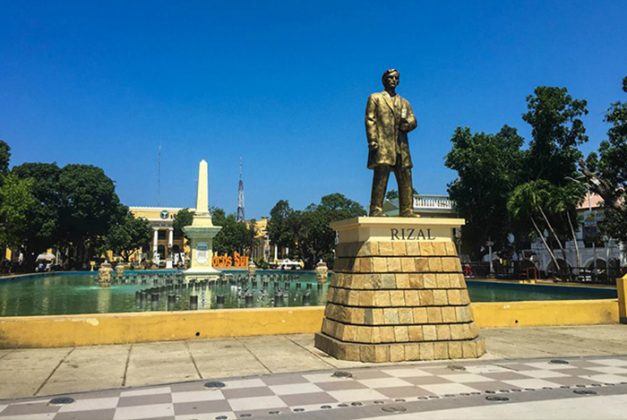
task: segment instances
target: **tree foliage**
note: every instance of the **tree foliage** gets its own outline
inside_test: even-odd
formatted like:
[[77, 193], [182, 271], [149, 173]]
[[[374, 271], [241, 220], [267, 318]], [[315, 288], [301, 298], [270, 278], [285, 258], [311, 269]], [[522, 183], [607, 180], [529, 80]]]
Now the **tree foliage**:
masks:
[[473, 133], [467, 128], [458, 128], [452, 138], [452, 149], [447, 156], [446, 165], [458, 172], [458, 178], [449, 185], [449, 194], [454, 201], [460, 214], [468, 220], [463, 230], [465, 248], [475, 257], [480, 255], [481, 248], [489, 238], [501, 249], [507, 245], [507, 237], [513, 232], [518, 246], [528, 246], [528, 238], [542, 236], [546, 229], [552, 236], [545, 242], [546, 248], [557, 247], [562, 248], [565, 240], [573, 237], [576, 223], [576, 208], [586, 191], [574, 180], [577, 176], [577, 162], [583, 156], [577, 147], [588, 140], [582, 118], [587, 112], [586, 101], [572, 98], [566, 88], [539, 86], [527, 99], [527, 110], [521, 118], [531, 126], [531, 136], [528, 149], [523, 149], [524, 140], [512, 127], [504, 126], [497, 134]]
[[126, 206], [121, 206], [120, 212], [124, 212], [124, 215], [118, 220], [110, 225], [109, 229], [105, 237], [103, 250], [112, 250], [114, 254], [122, 256], [125, 261], [128, 261], [131, 253], [135, 250], [141, 248], [147, 249], [150, 245], [150, 241], [153, 234], [153, 230], [149, 222], [144, 218], [135, 218]]
[[[538, 87], [527, 99], [528, 110], [522, 118], [532, 126], [532, 139], [524, 160], [525, 175], [519, 188], [544, 198], [535, 205], [538, 214], [529, 215], [524, 211], [516, 211], [515, 205], [524, 205], [520, 201], [512, 200], [508, 203], [511, 215], [526, 214], [523, 218], [517, 218], [518, 223], [522, 225], [530, 221], [534, 228], [531, 235], [535, 236], [546, 229], [551, 233], [551, 239], [543, 242], [549, 254], [554, 247], [561, 249], [563, 261], [567, 259], [564, 244], [568, 238], [576, 242], [575, 232], [573, 228], [577, 206], [582, 200], [586, 191], [575, 180], [578, 175], [577, 164], [583, 155], [577, 147], [588, 140], [581, 117], [588, 113], [586, 101], [572, 98], [568, 93], [566, 88], [548, 87]], [[560, 268], [557, 259], [553, 256], [556, 267]], [[513, 195], [520, 191], [514, 190]]]
[[0, 175], [2, 179], [0, 186], [0, 244], [11, 246], [20, 246], [24, 234], [24, 230], [29, 214], [36, 205], [36, 200], [32, 193], [33, 180], [27, 179], [22, 179], [10, 173], [5, 176]]
[[[589, 170], [597, 173], [592, 176], [587, 176], [591, 189], [601, 195], [604, 201], [604, 209], [605, 217], [600, 227], [602, 232], [609, 237], [627, 242], [627, 102], [614, 102], [610, 107], [605, 116], [605, 121], [610, 124], [607, 134], [607, 139], [601, 142], [598, 155], [593, 152], [587, 160]], [[623, 91], [627, 93], [627, 76], [623, 80]]]
[[10, 158], [10, 146], [4, 141], [0, 139], [0, 175], [5, 175], [8, 173]]
[[275, 205], [270, 212], [270, 216], [268, 224], [268, 233], [271, 243], [281, 248], [288, 248], [293, 249], [295, 246], [295, 237], [294, 232], [298, 231], [299, 215], [296, 211], [291, 208], [287, 200], [280, 200]]
[[588, 113], [586, 101], [574, 99], [569, 95], [566, 88], [540, 86], [536, 88], [533, 95], [527, 97], [527, 111], [522, 117], [532, 128], [532, 137], [525, 163], [528, 180], [544, 179], [556, 185], [560, 185], [569, 182], [567, 177], [574, 177], [577, 173], [577, 162], [582, 156], [577, 146], [588, 140], [581, 117]]
[[56, 246], [63, 242], [60, 233], [61, 229], [60, 212], [62, 204], [59, 189], [59, 180], [60, 168], [54, 163], [25, 163], [12, 168], [11, 173], [21, 179], [32, 181], [32, 192], [37, 204], [28, 210], [28, 215], [23, 225], [23, 236], [20, 243], [27, 251], [24, 255], [37, 255], [52, 246]]
[[250, 226], [243, 222], [238, 222], [234, 214], [226, 215], [223, 209], [217, 208], [211, 210], [213, 224], [222, 228], [213, 241], [213, 249], [215, 253], [222, 254], [230, 254], [237, 252], [242, 255], [249, 254], [252, 244], [252, 239], [254, 236], [254, 225]]
[[523, 153], [520, 149], [524, 140], [513, 127], [505, 126], [496, 134], [477, 133], [472, 134], [469, 128], [457, 128], [451, 140], [453, 145], [446, 158], [445, 165], [458, 172], [458, 178], [449, 185], [448, 190], [459, 214], [466, 219], [467, 223], [463, 228], [464, 243], [471, 245], [466, 249], [475, 257], [479, 257], [481, 248], [488, 240], [492, 240], [498, 249], [507, 244], [507, 235], [514, 230], [507, 208], [507, 199], [512, 190], [520, 181], [522, 174], [522, 163]]
[[59, 189], [62, 205], [60, 211], [60, 217], [62, 229], [61, 236], [77, 250], [75, 262], [78, 267], [86, 262], [89, 256], [98, 244], [99, 240], [106, 234], [112, 224], [120, 222], [124, 216], [124, 210], [115, 191], [114, 181], [107, 177], [102, 169], [91, 165], [70, 164], [61, 169], [59, 176]]
[[173, 220], [174, 235], [179, 236], [184, 234], [183, 228], [192, 224], [193, 220], [193, 214], [188, 208], [184, 208], [176, 213]]
[[338, 193], [334, 193], [321, 198], [320, 203], [310, 205], [302, 211], [293, 210], [285, 199], [278, 202], [271, 212], [269, 223], [269, 234], [271, 242], [281, 247], [289, 247], [292, 251], [291, 255], [302, 258], [308, 268], [313, 268], [320, 258], [332, 265], [333, 261], [333, 251], [335, 243], [335, 233], [329, 226], [331, 222], [352, 217], [365, 215], [366, 211], [360, 204]]

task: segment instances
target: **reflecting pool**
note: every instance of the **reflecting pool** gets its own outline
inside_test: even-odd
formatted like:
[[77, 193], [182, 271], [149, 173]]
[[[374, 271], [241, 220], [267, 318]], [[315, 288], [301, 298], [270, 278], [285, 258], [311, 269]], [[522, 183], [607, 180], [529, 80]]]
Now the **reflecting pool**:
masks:
[[[316, 306], [325, 304], [328, 284], [318, 284], [314, 272], [304, 271], [290, 272], [274, 270], [258, 270], [255, 276], [250, 279], [244, 271], [231, 271], [223, 273], [219, 280], [186, 284], [179, 271], [127, 271], [122, 278], [114, 278], [111, 287], [101, 288], [96, 281], [96, 272], [81, 272], [26, 276], [20, 278], [0, 279], [0, 316], [39, 315], [180, 310], [228, 308], [302, 306]], [[553, 286], [549, 285], [530, 285], [468, 280], [470, 297], [473, 302], [540, 300], [590, 299], [617, 298], [616, 289], [605, 288]]]

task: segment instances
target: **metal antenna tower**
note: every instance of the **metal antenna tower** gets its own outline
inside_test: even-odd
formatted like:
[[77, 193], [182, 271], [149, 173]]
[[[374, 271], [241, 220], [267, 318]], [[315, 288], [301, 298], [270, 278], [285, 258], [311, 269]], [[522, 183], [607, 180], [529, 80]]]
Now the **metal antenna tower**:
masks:
[[242, 159], [240, 156], [240, 172], [238, 188], [238, 200], [237, 215], [236, 220], [239, 222], [244, 222], [245, 218], [244, 207], [244, 187], [243, 178], [242, 171], [243, 173], [242, 167], [243, 167], [242, 163]]

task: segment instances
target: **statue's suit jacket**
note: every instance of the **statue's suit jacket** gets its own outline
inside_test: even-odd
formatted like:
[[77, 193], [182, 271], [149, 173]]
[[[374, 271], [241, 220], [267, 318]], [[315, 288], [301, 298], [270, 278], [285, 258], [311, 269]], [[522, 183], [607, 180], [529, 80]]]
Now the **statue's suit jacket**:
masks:
[[409, 125], [410, 131], [417, 127], [416, 119], [408, 101], [397, 94], [395, 100], [385, 91], [370, 94], [367, 104], [365, 119], [367, 138], [369, 143], [374, 142], [378, 143], [378, 148], [369, 150], [368, 161], [368, 168], [372, 169], [380, 165], [399, 166], [405, 168], [413, 167], [410, 155], [407, 133], [399, 129], [402, 114], [404, 113], [404, 119]]

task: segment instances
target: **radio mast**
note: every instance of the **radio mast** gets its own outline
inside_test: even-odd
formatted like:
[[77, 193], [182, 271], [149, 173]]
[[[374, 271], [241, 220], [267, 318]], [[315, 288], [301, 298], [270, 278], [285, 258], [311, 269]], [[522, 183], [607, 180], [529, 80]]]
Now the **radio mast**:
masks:
[[240, 171], [238, 189], [238, 201], [237, 214], [236, 218], [237, 222], [244, 222], [245, 218], [244, 207], [244, 187], [242, 169], [243, 165], [242, 164], [242, 159], [240, 156]]

